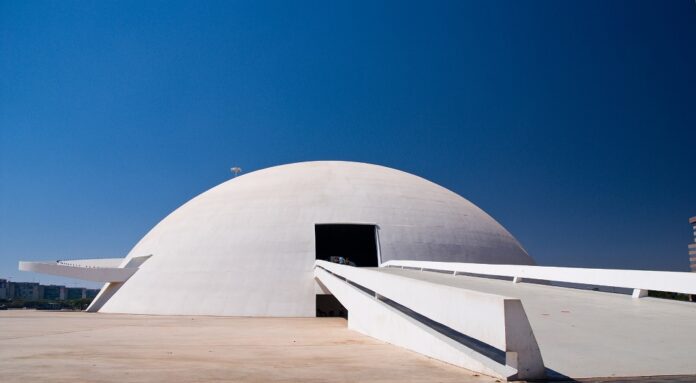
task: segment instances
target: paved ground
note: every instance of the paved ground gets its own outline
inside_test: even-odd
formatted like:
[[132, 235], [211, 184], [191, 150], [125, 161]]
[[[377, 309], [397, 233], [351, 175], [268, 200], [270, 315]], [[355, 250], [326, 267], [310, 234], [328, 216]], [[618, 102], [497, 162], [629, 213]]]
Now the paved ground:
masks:
[[[525, 283], [514, 284], [508, 281], [461, 276], [434, 272], [386, 268], [381, 271], [452, 286], [517, 298], [521, 299], [539, 346], [546, 366], [560, 374], [574, 378], [620, 377], [686, 375], [691, 377], [681, 377], [679, 381], [696, 381], [696, 314], [696, 304], [652, 298], [633, 299], [627, 295], [597, 292]], [[677, 378], [663, 378], [663, 381], [673, 381]]]
[[465, 382], [488, 383], [496, 379], [476, 375], [470, 372], [370, 338], [347, 329], [345, 320], [337, 318], [238, 318], [154, 316], [12, 310], [0, 312], [0, 382], [218, 382], [223, 381], [246, 382]]

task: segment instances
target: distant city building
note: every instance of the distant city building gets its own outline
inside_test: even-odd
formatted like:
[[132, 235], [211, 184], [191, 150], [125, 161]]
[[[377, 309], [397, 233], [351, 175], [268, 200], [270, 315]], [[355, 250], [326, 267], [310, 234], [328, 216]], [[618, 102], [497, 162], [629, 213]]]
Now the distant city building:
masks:
[[8, 299], [8, 281], [5, 279], [0, 279], [0, 299]]
[[29, 282], [13, 282], [9, 284], [10, 295], [11, 298], [21, 300], [38, 300], [40, 296], [40, 292], [39, 283]]
[[66, 290], [65, 286], [55, 285], [50, 285], [46, 286], [42, 285], [40, 287], [40, 298], [46, 300], [64, 300], [66, 296]]
[[47, 300], [51, 301], [81, 299], [93, 299], [99, 293], [100, 289], [89, 289], [78, 287], [68, 287], [60, 285], [42, 285], [38, 283], [28, 282], [11, 282], [5, 279], [0, 279], [0, 300], [19, 300], [26, 301]]
[[696, 217], [690, 217], [689, 221], [693, 228], [694, 242], [690, 244], [689, 245], [690, 268], [692, 272], [696, 272]]
[[66, 291], [66, 299], [70, 300], [73, 299], [79, 299], [86, 298], [86, 289], [84, 288], [67, 288]]

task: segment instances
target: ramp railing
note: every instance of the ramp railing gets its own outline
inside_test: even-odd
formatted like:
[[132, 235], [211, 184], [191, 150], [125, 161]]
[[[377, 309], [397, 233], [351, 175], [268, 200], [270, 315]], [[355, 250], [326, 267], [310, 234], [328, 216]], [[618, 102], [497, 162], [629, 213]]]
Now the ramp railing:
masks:
[[633, 298], [639, 298], [647, 296], [648, 290], [653, 290], [687, 294], [696, 294], [696, 273], [680, 272], [604, 269], [537, 266], [466, 263], [398, 260], [392, 260], [384, 263], [380, 267], [395, 267], [410, 268], [468, 274], [513, 278], [513, 282], [520, 282], [524, 279], [529, 279], [580, 284], [633, 289]]

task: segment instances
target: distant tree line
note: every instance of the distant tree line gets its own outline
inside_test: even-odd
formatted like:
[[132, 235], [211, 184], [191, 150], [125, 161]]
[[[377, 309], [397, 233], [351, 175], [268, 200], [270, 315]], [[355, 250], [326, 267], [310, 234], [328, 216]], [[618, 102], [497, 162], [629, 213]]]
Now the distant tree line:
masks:
[[669, 299], [683, 301], [689, 301], [691, 300], [689, 295], [688, 294], [684, 294], [671, 292], [657, 291], [653, 290], [649, 290], [648, 295], [650, 297]]
[[20, 309], [24, 308], [28, 309], [51, 310], [85, 310], [93, 300], [92, 298], [82, 298], [78, 299], [58, 300], [23, 300], [19, 299], [5, 300], [0, 300], [0, 306], [4, 306], [9, 309]]

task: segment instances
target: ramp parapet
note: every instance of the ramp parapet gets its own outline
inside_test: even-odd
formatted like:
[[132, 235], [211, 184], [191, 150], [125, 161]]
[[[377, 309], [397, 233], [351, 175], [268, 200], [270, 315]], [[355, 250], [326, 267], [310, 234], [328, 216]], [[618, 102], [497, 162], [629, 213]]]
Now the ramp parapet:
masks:
[[397, 260], [391, 260], [382, 264], [381, 267], [396, 267], [409, 268], [467, 274], [513, 278], [513, 282], [517, 283], [527, 279], [613, 287], [633, 289], [633, 298], [639, 298], [647, 296], [647, 291], [652, 290], [688, 294], [696, 294], [696, 273], [681, 272], [606, 269], [538, 266], [491, 264]]

